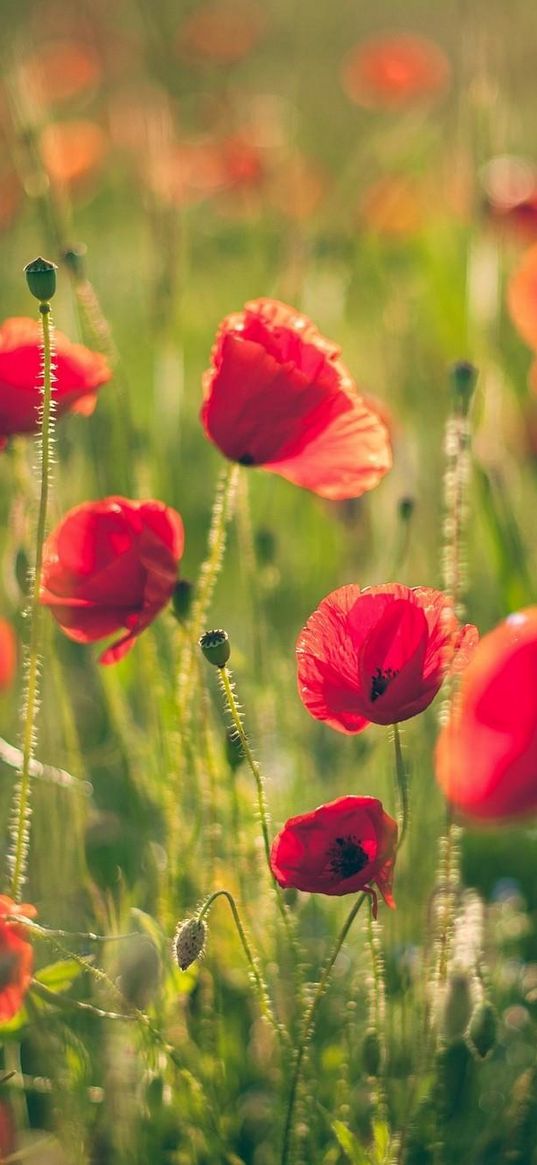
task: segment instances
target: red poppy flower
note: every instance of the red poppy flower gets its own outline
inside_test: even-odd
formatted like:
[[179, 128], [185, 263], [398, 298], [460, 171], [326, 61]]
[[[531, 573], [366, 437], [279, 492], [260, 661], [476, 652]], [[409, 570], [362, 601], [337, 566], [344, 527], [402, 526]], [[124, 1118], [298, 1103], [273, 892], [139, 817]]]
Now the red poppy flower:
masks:
[[437, 779], [448, 800], [467, 816], [482, 819], [506, 819], [533, 814], [537, 809], [537, 606], [511, 615], [482, 639], [463, 677], [453, 716], [440, 734], [436, 754]]
[[182, 55], [188, 58], [189, 62], [194, 58], [218, 65], [234, 64], [250, 54], [263, 34], [265, 23], [263, 10], [249, 0], [205, 0], [188, 15], [181, 27], [178, 46]]
[[440, 592], [426, 587], [410, 588], [396, 582], [362, 590], [356, 585], [343, 586], [328, 595], [309, 619], [298, 638], [297, 649], [299, 695], [312, 716], [345, 733], [359, 733], [372, 722], [385, 725], [405, 720], [424, 710], [436, 696], [448, 669], [459, 669], [465, 665], [477, 642], [477, 630], [471, 625], [461, 626], [454, 614], [451, 600]]
[[[24, 317], [7, 319], [0, 327], [0, 447], [5, 444], [5, 439], [14, 434], [34, 432], [38, 427], [38, 412], [41, 401], [42, 364], [41, 329], [39, 321]], [[89, 415], [95, 407], [97, 390], [111, 378], [111, 371], [104, 357], [79, 344], [72, 343], [59, 331], [55, 331], [55, 382], [54, 387], [55, 413], [58, 418], [68, 411]]]
[[271, 850], [271, 870], [281, 887], [335, 896], [364, 891], [371, 896], [376, 917], [376, 895], [371, 883], [377, 886], [387, 904], [393, 909], [392, 884], [398, 828], [396, 822], [386, 814], [380, 801], [369, 796], [346, 796], [324, 805], [311, 812], [289, 819], [274, 841]]
[[437, 44], [424, 37], [413, 35], [394, 35], [370, 38], [354, 47], [344, 61], [342, 71], [343, 86], [348, 97], [356, 103], [364, 106], [399, 107], [436, 96], [447, 88], [450, 76], [450, 66], [447, 57]]
[[81, 187], [101, 169], [109, 147], [106, 136], [99, 124], [86, 120], [75, 121], [51, 123], [44, 128], [41, 137], [41, 152], [44, 166], [53, 182], [73, 188]]
[[41, 603], [48, 607], [66, 635], [80, 643], [93, 642], [123, 629], [127, 632], [101, 655], [100, 662], [106, 664], [117, 662], [131, 649], [136, 638], [153, 620], [170, 599], [177, 581], [178, 564], [182, 555], [184, 542], [183, 525], [179, 513], [158, 501], [137, 502], [113, 495], [97, 502], [87, 502], [69, 511], [45, 542], [43, 559]]
[[508, 306], [512, 321], [523, 339], [533, 351], [537, 351], [537, 243], [524, 253], [520, 264], [511, 277], [508, 286]]
[[248, 303], [243, 311], [223, 319], [212, 355], [212, 366], [203, 379], [205, 399], [200, 415], [207, 435], [227, 457], [242, 464], [261, 466], [332, 501], [355, 497], [374, 487], [391, 466], [391, 451], [386, 427], [358, 393], [345, 366], [339, 360], [339, 349], [320, 334], [310, 320], [289, 306], [267, 298]]
[[7, 620], [0, 618], [0, 692], [9, 688], [13, 680], [16, 668], [17, 660], [17, 642], [14, 630], [11, 625]]
[[34, 906], [17, 904], [8, 897], [0, 895], [0, 1022], [8, 1021], [19, 1011], [26, 993], [30, 985], [33, 962], [33, 947], [24, 939], [25, 931], [23, 924], [5, 921], [9, 915], [20, 915], [32, 919], [36, 913]]

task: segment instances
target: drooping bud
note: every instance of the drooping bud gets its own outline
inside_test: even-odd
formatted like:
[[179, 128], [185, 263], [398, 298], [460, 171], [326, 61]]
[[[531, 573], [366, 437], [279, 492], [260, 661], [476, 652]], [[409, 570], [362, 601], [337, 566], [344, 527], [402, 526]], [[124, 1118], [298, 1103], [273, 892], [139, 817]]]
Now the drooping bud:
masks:
[[495, 1011], [489, 1001], [485, 1000], [476, 1006], [471, 1016], [466, 1035], [467, 1042], [471, 1051], [481, 1059], [485, 1059], [495, 1046], [497, 1035], [497, 1019]]
[[206, 659], [216, 667], [223, 668], [226, 664], [230, 657], [230, 645], [228, 636], [226, 631], [222, 629], [214, 629], [203, 634], [199, 641], [199, 645]]
[[56, 288], [56, 275], [57, 265], [41, 257], [38, 257], [30, 263], [25, 266], [24, 270], [28, 287], [32, 295], [42, 303], [46, 303], [54, 296]]
[[181, 922], [178, 926], [173, 941], [173, 951], [177, 962], [181, 970], [186, 970], [203, 952], [207, 932], [205, 923], [201, 920], [194, 918]]

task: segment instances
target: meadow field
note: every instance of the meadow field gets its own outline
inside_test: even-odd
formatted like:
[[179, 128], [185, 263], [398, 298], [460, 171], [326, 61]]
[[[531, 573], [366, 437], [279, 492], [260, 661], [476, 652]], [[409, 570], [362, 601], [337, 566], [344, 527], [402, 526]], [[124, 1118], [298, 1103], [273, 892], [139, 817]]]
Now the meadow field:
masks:
[[3, 23], [0, 95], [0, 782], [0, 1162], [54, 1165], [537, 1165], [537, 545], [537, 10], [530, 0], [377, 0], [114, 0], [0, 0]]

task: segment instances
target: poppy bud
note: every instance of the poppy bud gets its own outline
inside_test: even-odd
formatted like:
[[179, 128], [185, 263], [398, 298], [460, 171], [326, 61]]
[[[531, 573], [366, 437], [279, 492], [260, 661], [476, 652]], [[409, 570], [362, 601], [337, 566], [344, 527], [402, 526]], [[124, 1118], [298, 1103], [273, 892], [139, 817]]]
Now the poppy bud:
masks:
[[83, 281], [86, 277], [85, 258], [87, 253], [87, 247], [83, 242], [65, 250], [62, 257], [65, 264], [78, 281]]
[[228, 636], [226, 631], [222, 629], [208, 631], [199, 639], [199, 645], [206, 659], [216, 667], [223, 668], [226, 664], [230, 657], [230, 645]]
[[485, 1059], [492, 1050], [496, 1042], [497, 1034], [497, 1020], [495, 1011], [491, 1004], [486, 1000], [476, 1006], [471, 1016], [466, 1035], [469, 1049], [481, 1059]]
[[237, 734], [236, 730], [231, 729], [226, 733], [225, 744], [225, 749], [226, 757], [229, 767], [233, 772], [240, 767], [244, 760], [244, 754], [241, 741]]
[[442, 1024], [444, 1036], [448, 1040], [452, 1040], [464, 1034], [469, 1022], [472, 1012], [472, 1004], [470, 983], [467, 975], [456, 970], [449, 978], [443, 1009], [443, 1020]]
[[368, 1076], [373, 1077], [377, 1077], [382, 1064], [382, 1049], [378, 1034], [374, 1029], [369, 1029], [365, 1034], [362, 1046], [362, 1060], [364, 1069]]
[[189, 617], [191, 609], [194, 590], [193, 584], [185, 579], [179, 579], [172, 594], [171, 600], [173, 613], [178, 622], [182, 623], [186, 622]]
[[32, 295], [42, 303], [47, 302], [54, 296], [56, 288], [56, 275], [57, 265], [42, 258], [38, 257], [30, 263], [25, 266], [24, 270], [26, 277], [28, 287]]
[[184, 971], [196, 961], [203, 952], [206, 936], [206, 925], [202, 920], [194, 918], [181, 922], [178, 926], [173, 941], [173, 951], [180, 969]]
[[450, 378], [457, 409], [461, 411], [465, 416], [468, 412], [478, 377], [478, 370], [469, 361], [458, 361], [453, 364], [450, 369]]
[[415, 500], [412, 496], [408, 495], [400, 498], [398, 504], [398, 508], [399, 516], [402, 521], [408, 522], [412, 516], [415, 508]]

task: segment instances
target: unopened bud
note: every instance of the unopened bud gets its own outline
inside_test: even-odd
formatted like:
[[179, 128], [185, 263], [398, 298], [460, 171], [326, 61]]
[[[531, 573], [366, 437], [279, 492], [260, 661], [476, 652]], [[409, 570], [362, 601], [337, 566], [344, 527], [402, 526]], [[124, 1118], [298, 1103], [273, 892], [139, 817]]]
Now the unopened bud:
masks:
[[184, 971], [202, 954], [206, 937], [206, 925], [201, 919], [189, 919], [179, 924], [173, 940], [173, 950], [180, 969]]
[[467, 974], [455, 971], [449, 976], [443, 1011], [443, 1034], [447, 1040], [452, 1040], [464, 1034], [469, 1022], [472, 1012], [471, 986]]
[[216, 667], [223, 668], [230, 657], [230, 645], [228, 636], [226, 631], [222, 629], [217, 629], [206, 632], [199, 640], [199, 645], [206, 659]]
[[468, 413], [471, 402], [477, 381], [478, 371], [474, 365], [467, 361], [458, 361], [453, 364], [450, 369], [450, 378], [455, 400], [456, 408], [465, 415]]
[[226, 742], [225, 746], [226, 754], [226, 758], [230, 768], [233, 772], [240, 767], [244, 760], [244, 754], [241, 742], [239, 737], [235, 730], [231, 729], [226, 734]]
[[382, 1049], [378, 1034], [374, 1029], [369, 1029], [365, 1034], [362, 1046], [362, 1060], [365, 1071], [369, 1077], [377, 1077], [381, 1068], [382, 1060]]
[[412, 516], [415, 508], [415, 500], [411, 495], [407, 495], [400, 498], [398, 504], [398, 509], [399, 515], [402, 521], [408, 522]]
[[24, 270], [26, 277], [28, 287], [32, 295], [42, 303], [48, 302], [54, 295], [56, 288], [56, 275], [57, 265], [41, 257], [38, 257], [30, 263], [25, 266]]
[[81, 282], [85, 280], [86, 276], [86, 269], [85, 260], [87, 252], [87, 246], [82, 243], [66, 249], [63, 253], [63, 260], [68, 269], [75, 277], [75, 279]]
[[260, 565], [269, 565], [273, 563], [276, 555], [276, 538], [272, 531], [267, 527], [260, 527], [255, 531], [254, 538], [254, 542], [256, 555]]
[[490, 1003], [485, 1000], [476, 1006], [471, 1016], [466, 1035], [467, 1041], [471, 1051], [476, 1053], [480, 1059], [485, 1059], [495, 1046], [497, 1035], [497, 1018], [494, 1009]]
[[192, 583], [185, 579], [180, 579], [176, 584], [172, 596], [172, 607], [173, 613], [178, 621], [182, 623], [188, 619], [191, 608], [194, 588]]

